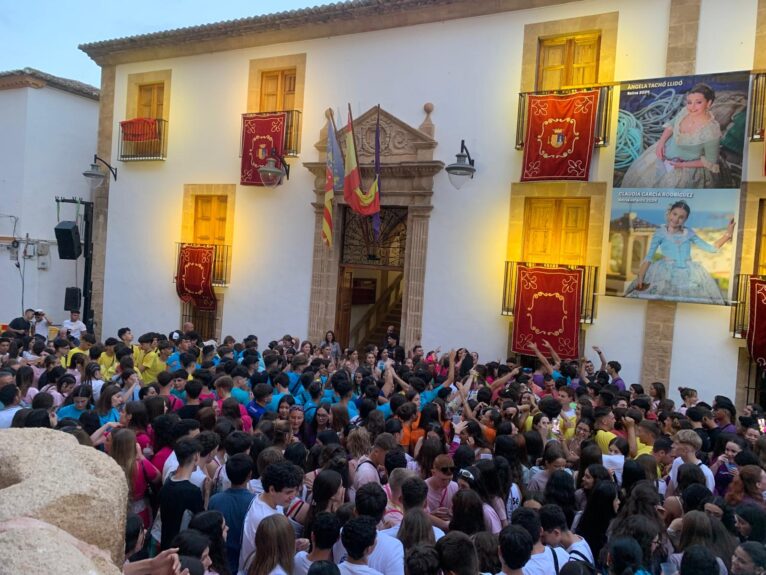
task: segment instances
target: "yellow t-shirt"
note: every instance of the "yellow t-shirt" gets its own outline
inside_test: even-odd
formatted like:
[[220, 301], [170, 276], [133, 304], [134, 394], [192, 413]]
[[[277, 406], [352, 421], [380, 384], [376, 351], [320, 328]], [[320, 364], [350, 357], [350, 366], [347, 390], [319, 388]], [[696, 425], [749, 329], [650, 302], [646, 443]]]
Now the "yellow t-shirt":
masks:
[[74, 347], [76, 348], [71, 349], [68, 354], [66, 359], [67, 365], [68, 368], [71, 363], [72, 358], [75, 354], [80, 353], [84, 354], [88, 359], [89, 355], [89, 352], [85, 350], [80, 349], [79, 347]]
[[109, 381], [114, 375], [116, 371], [117, 364], [116, 355], [108, 356], [106, 352], [102, 352], [98, 360], [101, 370], [102, 377], [105, 381]]
[[614, 433], [601, 430], [597, 430], [596, 434], [594, 439], [604, 455], [609, 454], [609, 445], [613, 439], [617, 437]]
[[156, 351], [150, 351], [144, 355], [141, 366], [142, 364], [145, 368], [142, 378], [144, 382], [149, 383], [156, 381], [158, 374], [166, 369], [166, 365], [159, 356]]
[[637, 449], [635, 459], [642, 455], [646, 454], [653, 455], [653, 446], [651, 445], [644, 444], [640, 439], [636, 438]]

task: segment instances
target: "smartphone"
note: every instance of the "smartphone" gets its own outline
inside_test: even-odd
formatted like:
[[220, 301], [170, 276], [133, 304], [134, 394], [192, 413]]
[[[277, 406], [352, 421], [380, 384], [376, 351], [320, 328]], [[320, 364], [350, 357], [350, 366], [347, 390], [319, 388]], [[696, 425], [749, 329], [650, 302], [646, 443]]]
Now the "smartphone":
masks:
[[522, 369], [523, 373], [528, 374], [532, 373], [533, 370], [530, 368], [524, 368]]
[[554, 434], [559, 434], [560, 432], [560, 418], [557, 417], [553, 419], [552, 426], [552, 430]]
[[766, 419], [762, 418], [758, 418], [757, 421], [762, 433], [766, 433]]
[[452, 419], [453, 425], [455, 425], [459, 424], [462, 420], [462, 418], [460, 414], [453, 414]]

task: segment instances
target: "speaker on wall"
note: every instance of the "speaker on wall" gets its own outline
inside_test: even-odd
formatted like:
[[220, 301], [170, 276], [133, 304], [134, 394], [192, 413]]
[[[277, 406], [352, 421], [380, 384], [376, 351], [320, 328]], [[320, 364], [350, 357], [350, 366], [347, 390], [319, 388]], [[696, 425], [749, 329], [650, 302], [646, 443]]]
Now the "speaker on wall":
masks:
[[76, 287], [67, 287], [65, 291], [65, 300], [64, 309], [67, 311], [79, 311], [81, 306], [81, 292], [80, 288]]
[[60, 221], [55, 228], [55, 234], [58, 246], [59, 258], [63, 260], [75, 260], [79, 258], [82, 252], [79, 230], [77, 223], [73, 221]]

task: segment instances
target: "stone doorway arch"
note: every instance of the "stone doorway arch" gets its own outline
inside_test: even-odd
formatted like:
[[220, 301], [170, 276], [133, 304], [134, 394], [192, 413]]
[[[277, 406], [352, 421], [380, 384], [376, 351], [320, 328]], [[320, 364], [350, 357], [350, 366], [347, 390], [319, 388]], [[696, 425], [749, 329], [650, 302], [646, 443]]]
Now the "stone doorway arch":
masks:
[[[414, 128], [380, 108], [381, 183], [381, 206], [407, 207], [407, 233], [403, 279], [402, 318], [400, 344], [410, 347], [421, 342], [425, 269], [434, 176], [444, 168], [444, 163], [433, 159], [437, 143], [434, 139], [434, 125], [429, 118], [434, 106], [429, 103], [424, 105], [425, 119], [418, 128]], [[328, 248], [322, 241], [322, 229], [327, 131], [326, 127], [321, 130], [319, 140], [315, 146], [320, 153], [320, 161], [302, 164], [315, 176], [314, 189], [315, 232], [314, 237], [308, 333], [309, 340], [317, 342], [322, 340], [326, 331], [335, 325], [340, 258], [343, 232], [339, 206], [346, 205], [341, 191], [334, 194], [333, 235], [333, 248]], [[375, 133], [378, 107], [373, 107], [354, 120], [354, 129], [363, 185], [368, 188], [374, 173]], [[344, 147], [343, 139], [339, 137], [340, 145]]]

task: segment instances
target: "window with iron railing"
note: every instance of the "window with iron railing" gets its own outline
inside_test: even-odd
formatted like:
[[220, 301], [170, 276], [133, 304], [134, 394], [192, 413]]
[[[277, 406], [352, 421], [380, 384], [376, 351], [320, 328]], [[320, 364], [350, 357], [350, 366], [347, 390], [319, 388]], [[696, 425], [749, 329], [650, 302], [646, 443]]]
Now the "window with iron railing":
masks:
[[609, 138], [613, 91], [613, 85], [602, 85], [597, 86], [551, 91], [520, 92], [517, 112], [516, 149], [523, 149], [528, 120], [527, 113], [529, 95], [560, 94], [566, 94], [585, 91], [598, 90], [599, 94], [595, 123], [595, 147], [604, 147], [608, 145]]
[[592, 324], [595, 318], [596, 306], [596, 296], [598, 285], [599, 268], [596, 266], [574, 265], [544, 264], [529, 262], [506, 261], [503, 292], [502, 315], [507, 316], [513, 316], [516, 299], [516, 289], [518, 277], [518, 265], [531, 267], [577, 269], [582, 270], [582, 282], [580, 307], [581, 311], [580, 323]]
[[176, 245], [176, 263], [180, 255], [181, 248], [185, 246], [202, 246], [214, 248], [214, 256], [211, 276], [211, 285], [217, 287], [224, 287], [229, 285], [230, 279], [230, 246], [221, 244], [182, 243], [178, 242]]
[[[255, 118], [260, 116], [271, 115], [275, 113], [285, 113], [285, 130], [283, 146], [283, 155], [286, 157], [294, 157], [299, 155], [300, 151], [301, 115], [301, 110], [283, 110], [274, 112], [263, 112], [243, 114], [243, 119], [251, 118]], [[240, 158], [242, 154], [242, 145], [241, 143]]]
[[120, 134], [118, 154], [118, 160], [123, 161], [165, 160], [167, 156], [167, 120], [159, 118], [135, 118], [120, 122]]

